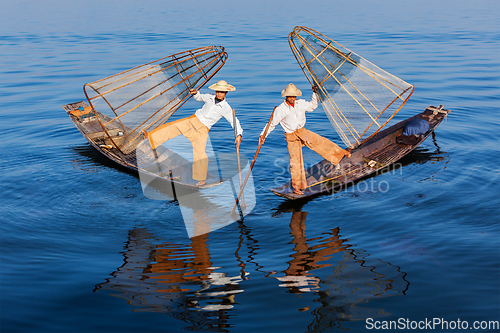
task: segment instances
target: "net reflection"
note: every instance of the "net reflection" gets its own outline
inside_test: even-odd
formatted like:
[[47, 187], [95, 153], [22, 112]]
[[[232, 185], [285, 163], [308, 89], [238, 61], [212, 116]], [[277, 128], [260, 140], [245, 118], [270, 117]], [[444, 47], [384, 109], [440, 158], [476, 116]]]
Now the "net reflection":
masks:
[[188, 329], [193, 330], [209, 330], [225, 332], [225, 327], [229, 326], [227, 322], [227, 310], [234, 308], [235, 296], [243, 291], [238, 287], [245, 275], [229, 276], [217, 267], [213, 267], [207, 244], [207, 234], [191, 238], [190, 244], [181, 244], [169, 243], [156, 245], [159, 240], [152, 234], [144, 229], [137, 228], [130, 231], [125, 251], [123, 252], [124, 262], [105, 282], [96, 285], [94, 291], [101, 289], [113, 291], [112, 296], [125, 299], [129, 304], [137, 307], [132, 311], [141, 311], [167, 313], [173, 317], [192, 324]]

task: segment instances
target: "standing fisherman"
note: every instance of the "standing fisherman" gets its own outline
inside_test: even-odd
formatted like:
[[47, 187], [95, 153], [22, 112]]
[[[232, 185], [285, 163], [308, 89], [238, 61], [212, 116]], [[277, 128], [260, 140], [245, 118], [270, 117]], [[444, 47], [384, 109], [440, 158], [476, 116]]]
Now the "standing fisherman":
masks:
[[[319, 97], [317, 93], [317, 87], [313, 87], [313, 94], [310, 102], [302, 99], [297, 100], [296, 96], [302, 96], [302, 92], [291, 82], [281, 94], [286, 100], [275, 109], [274, 116], [269, 127], [268, 134], [280, 123], [285, 133], [285, 137], [290, 157], [290, 170], [292, 181], [293, 192], [296, 194], [303, 194], [302, 190], [307, 187], [302, 152], [302, 147], [306, 146], [313, 150], [331, 163], [337, 165], [344, 156], [351, 157], [350, 151], [341, 149], [338, 145], [319, 135], [304, 128], [306, 121], [306, 117], [305, 112], [312, 112], [317, 108]], [[265, 139], [263, 130], [259, 138], [259, 143], [263, 143]]]
[[[208, 159], [205, 150], [209, 130], [215, 123], [223, 117], [234, 127], [232, 110], [225, 98], [228, 91], [236, 91], [235, 87], [228, 84], [222, 79], [208, 88], [216, 91], [216, 95], [208, 94], [201, 94], [197, 91], [193, 89], [189, 90], [195, 100], [205, 102], [204, 106], [193, 115], [161, 126], [148, 133], [144, 132], [145, 137], [148, 137], [150, 145], [154, 149], [167, 141], [180, 135], [184, 136], [191, 142], [193, 150], [193, 179], [198, 181], [197, 186], [202, 186], [206, 184], [206, 179], [208, 167]], [[237, 135], [235, 142], [238, 148], [241, 142], [242, 130], [239, 120], [235, 116]]]

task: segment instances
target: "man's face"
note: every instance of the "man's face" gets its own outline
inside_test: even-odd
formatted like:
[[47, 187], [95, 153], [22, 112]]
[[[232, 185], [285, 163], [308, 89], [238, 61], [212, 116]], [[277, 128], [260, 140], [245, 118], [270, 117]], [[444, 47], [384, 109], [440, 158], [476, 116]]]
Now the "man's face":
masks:
[[294, 104], [296, 100], [296, 96], [288, 96], [287, 95], [286, 100], [289, 105], [294, 105]]
[[224, 100], [227, 93], [228, 92], [222, 91], [216, 91], [216, 98], [220, 100]]

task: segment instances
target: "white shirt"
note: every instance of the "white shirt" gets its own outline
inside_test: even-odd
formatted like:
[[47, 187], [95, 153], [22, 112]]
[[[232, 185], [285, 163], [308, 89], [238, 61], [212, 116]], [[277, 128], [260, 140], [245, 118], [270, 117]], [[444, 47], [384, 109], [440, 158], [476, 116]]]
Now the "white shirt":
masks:
[[[306, 118], [305, 111], [310, 112], [314, 111], [317, 107], [319, 98], [317, 94], [313, 92], [311, 102], [302, 99], [296, 100], [293, 107], [288, 104], [286, 100], [277, 107], [274, 112], [273, 118], [270, 124], [266, 137], [270, 132], [274, 130], [275, 127], [279, 122], [286, 133], [292, 133], [298, 129], [303, 128], [306, 122]], [[265, 130], [265, 126], [263, 130], [260, 135], [263, 135]]]
[[[225, 99], [217, 103], [215, 101], [215, 95], [209, 94], [200, 94], [199, 92], [192, 97], [196, 100], [205, 102], [204, 106], [200, 109], [196, 111], [195, 115], [202, 123], [210, 129], [215, 123], [223, 117], [230, 123], [234, 129], [232, 109]], [[236, 118], [237, 135], [242, 135], [243, 131], [241, 127], [238, 119]]]

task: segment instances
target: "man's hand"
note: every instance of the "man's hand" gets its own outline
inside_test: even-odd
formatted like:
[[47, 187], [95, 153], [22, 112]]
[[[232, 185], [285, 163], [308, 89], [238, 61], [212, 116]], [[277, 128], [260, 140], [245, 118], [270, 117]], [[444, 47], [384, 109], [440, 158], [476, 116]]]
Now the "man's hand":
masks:
[[194, 95], [198, 93], [198, 91], [194, 89], [190, 89], [189, 92], [191, 95]]
[[238, 135], [235, 140], [235, 143], [238, 149], [239, 149], [241, 142], [241, 135]]
[[265, 137], [262, 135], [260, 135], [259, 138], [259, 144], [262, 145], [265, 141]]

